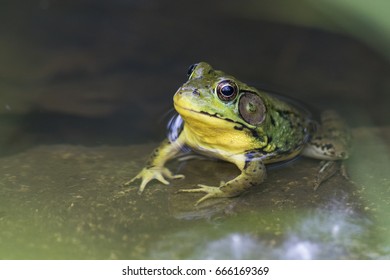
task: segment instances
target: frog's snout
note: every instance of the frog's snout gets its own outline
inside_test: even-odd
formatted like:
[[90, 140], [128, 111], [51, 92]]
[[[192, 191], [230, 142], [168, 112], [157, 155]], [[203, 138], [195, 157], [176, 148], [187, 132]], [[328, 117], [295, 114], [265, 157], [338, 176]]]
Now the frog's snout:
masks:
[[200, 96], [200, 92], [196, 89], [195, 89], [192, 91], [192, 95], [199, 96]]
[[188, 96], [200, 96], [200, 92], [197, 88], [189, 87], [182, 86], [176, 91], [175, 95]]

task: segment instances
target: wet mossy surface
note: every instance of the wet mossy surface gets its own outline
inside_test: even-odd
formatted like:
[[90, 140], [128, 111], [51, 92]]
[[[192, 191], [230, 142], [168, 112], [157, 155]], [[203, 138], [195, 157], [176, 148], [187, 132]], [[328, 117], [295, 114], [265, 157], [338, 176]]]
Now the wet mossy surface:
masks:
[[[373, 129], [355, 129], [355, 153], [347, 163], [353, 183], [338, 174], [322, 184], [317, 190], [313, 190], [313, 180], [319, 167], [319, 161], [302, 158], [286, 165], [269, 169], [266, 181], [238, 198], [209, 200], [198, 206], [193, 205], [202, 194], [177, 193], [177, 189], [194, 187], [197, 183], [216, 184], [239, 174], [236, 167], [224, 162], [200, 160], [181, 162], [174, 161], [169, 164], [170, 168], [186, 175], [185, 179], [173, 181], [168, 187], [155, 182], [150, 184], [141, 196], [137, 193], [138, 181], [131, 187], [122, 187], [123, 183], [139, 171], [155, 145], [142, 145], [119, 147], [104, 146], [91, 148], [81, 146], [59, 145], [37, 147], [22, 153], [0, 159], [0, 249], [0, 258], [23, 259], [85, 259], [216, 258], [305, 258], [306, 254], [313, 258], [388, 258], [388, 244], [389, 222], [387, 213], [390, 182], [387, 172], [389, 157], [380, 151], [388, 149], [389, 128]], [[307, 246], [308, 254], [290, 247], [303, 242]]]

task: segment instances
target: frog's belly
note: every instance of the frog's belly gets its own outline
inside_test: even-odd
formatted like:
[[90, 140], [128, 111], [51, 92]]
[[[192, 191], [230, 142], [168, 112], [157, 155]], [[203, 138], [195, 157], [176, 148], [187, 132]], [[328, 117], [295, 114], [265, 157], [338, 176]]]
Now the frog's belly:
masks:
[[265, 164], [269, 164], [281, 162], [288, 161], [296, 157], [301, 153], [302, 149], [300, 149], [293, 152], [284, 153], [276, 154], [272, 155], [267, 157], [266, 155], [264, 158], [264, 162]]
[[[245, 162], [250, 158], [246, 155], [250, 151], [245, 150], [238, 152], [233, 153], [233, 152], [215, 148], [206, 148], [208, 149], [198, 147], [193, 149], [196, 153], [200, 154], [206, 157], [213, 158], [229, 162], [236, 164], [240, 162]], [[302, 148], [296, 150], [280, 153], [273, 152], [275, 153], [261, 154], [260, 152], [258, 155], [251, 153], [251, 160], [260, 160], [264, 162], [264, 164], [271, 164], [281, 162], [288, 161], [298, 156], [301, 152]]]

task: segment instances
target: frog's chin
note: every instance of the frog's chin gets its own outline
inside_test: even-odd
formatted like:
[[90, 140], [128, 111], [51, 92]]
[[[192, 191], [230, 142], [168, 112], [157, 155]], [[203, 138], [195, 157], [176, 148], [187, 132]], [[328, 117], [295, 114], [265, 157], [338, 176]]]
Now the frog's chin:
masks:
[[173, 103], [174, 105], [175, 110], [179, 112], [179, 114], [181, 110], [185, 110], [189, 111], [192, 109], [190, 109], [185, 106], [177, 104], [179, 103], [174, 101]]
[[199, 121], [204, 121], [211, 117], [206, 114], [206, 113], [192, 109], [179, 105], [176, 103], [174, 103], [174, 105], [175, 109], [184, 120], [196, 119]]

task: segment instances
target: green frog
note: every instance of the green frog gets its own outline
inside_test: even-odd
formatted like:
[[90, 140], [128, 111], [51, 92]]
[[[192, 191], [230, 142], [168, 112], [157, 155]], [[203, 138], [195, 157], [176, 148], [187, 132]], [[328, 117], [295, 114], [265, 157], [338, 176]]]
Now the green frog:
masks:
[[326, 111], [321, 114], [321, 124], [316, 123], [307, 111], [274, 95], [250, 86], [221, 71], [214, 69], [204, 61], [191, 66], [188, 71], [188, 80], [178, 89], [173, 98], [175, 109], [179, 115], [173, 119], [170, 129], [169, 137], [154, 151], [142, 171], [124, 185], [130, 185], [135, 179], [142, 179], [138, 193], [142, 193], [146, 186], [151, 180], [156, 179], [164, 184], [169, 184], [168, 179], [175, 179], [184, 178], [184, 175], [175, 175], [165, 167], [166, 162], [180, 155], [189, 149], [195, 153], [229, 162], [235, 164], [241, 172], [236, 178], [226, 182], [221, 182], [219, 186], [198, 185], [198, 188], [180, 190], [180, 192], [198, 192], [206, 194], [196, 202], [197, 204], [211, 198], [234, 197], [241, 194], [250, 188], [261, 184], [266, 177], [266, 164], [290, 160], [299, 155], [325, 160], [320, 169], [315, 188], [327, 177], [326, 171], [334, 162], [346, 159], [349, 155], [348, 151], [350, 138], [347, 126], [339, 116], [333, 111]]

